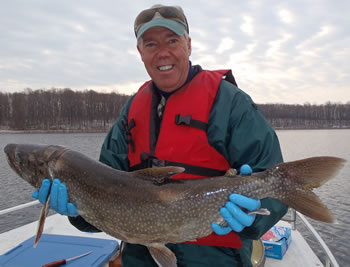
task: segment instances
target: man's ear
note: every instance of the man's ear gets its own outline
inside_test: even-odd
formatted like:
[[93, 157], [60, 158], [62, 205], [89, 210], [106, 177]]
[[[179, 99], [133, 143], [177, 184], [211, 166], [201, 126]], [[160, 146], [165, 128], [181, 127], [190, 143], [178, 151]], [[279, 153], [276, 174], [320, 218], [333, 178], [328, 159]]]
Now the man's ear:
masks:
[[189, 57], [191, 54], [191, 49], [192, 51], [191, 46], [191, 39], [192, 38], [188, 37], [188, 45]]

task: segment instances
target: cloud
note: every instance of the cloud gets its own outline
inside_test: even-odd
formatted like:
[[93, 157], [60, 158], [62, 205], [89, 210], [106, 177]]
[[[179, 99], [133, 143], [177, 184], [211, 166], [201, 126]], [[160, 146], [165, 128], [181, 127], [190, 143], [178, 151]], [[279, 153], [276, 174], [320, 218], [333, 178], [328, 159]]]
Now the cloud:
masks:
[[278, 15], [280, 16], [281, 22], [288, 24], [291, 24], [295, 22], [295, 18], [293, 14], [290, 10], [282, 8], [282, 9], [279, 10]]
[[241, 31], [251, 36], [254, 35], [254, 20], [251, 16], [247, 15], [243, 15], [245, 16], [242, 16], [242, 20], [243, 20], [242, 24], [240, 26]]
[[218, 48], [217, 47], [216, 53], [221, 54], [227, 51], [230, 51], [234, 46], [235, 41], [232, 38], [228, 37], [224, 37], [221, 41]]
[[[259, 103], [273, 102], [292, 103], [324, 103], [328, 101], [350, 102], [350, 64], [348, 59], [350, 55], [350, 37], [348, 33], [350, 22], [347, 12], [350, 6], [348, 0], [335, 3], [330, 0], [317, 1], [313, 0], [281, 2], [276, 0], [246, 1], [229, 1], [211, 2], [200, 0], [193, 2], [181, 0], [176, 3], [184, 8], [189, 22], [192, 41], [192, 62], [208, 69], [223, 68], [231, 68], [240, 87], [251, 95], [254, 100]], [[28, 87], [33, 88], [69, 87], [75, 89], [116, 90], [127, 93], [135, 92], [140, 84], [149, 79], [136, 48], [136, 42], [133, 31], [133, 22], [139, 11], [152, 5], [153, 1], [134, 1], [123, 3], [111, 0], [92, 1], [44, 0], [23, 1], [13, 0], [0, 2], [0, 90], [5, 91], [21, 90]], [[169, 1], [159, 1], [164, 4], [173, 4]]]

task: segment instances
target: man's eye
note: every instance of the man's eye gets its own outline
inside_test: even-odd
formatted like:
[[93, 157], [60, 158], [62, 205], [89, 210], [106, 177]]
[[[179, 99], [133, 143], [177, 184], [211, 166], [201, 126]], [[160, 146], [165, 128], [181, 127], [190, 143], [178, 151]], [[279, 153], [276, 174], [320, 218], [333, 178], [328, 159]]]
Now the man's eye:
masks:
[[145, 46], [151, 48], [149, 47], [153, 47], [157, 44], [153, 43], [146, 43]]
[[175, 39], [172, 39], [168, 42], [172, 44], [173, 44], [177, 42], [179, 40]]

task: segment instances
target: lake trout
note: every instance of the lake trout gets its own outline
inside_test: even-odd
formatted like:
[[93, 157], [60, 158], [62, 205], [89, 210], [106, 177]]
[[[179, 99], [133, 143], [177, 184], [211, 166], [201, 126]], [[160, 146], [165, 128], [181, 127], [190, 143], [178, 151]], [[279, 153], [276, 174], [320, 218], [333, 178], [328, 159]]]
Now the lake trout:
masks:
[[307, 216], [314, 219], [329, 223], [333, 222], [335, 218], [329, 210], [312, 191], [334, 177], [344, 164], [345, 160], [334, 157], [317, 157], [279, 164], [270, 169], [247, 176], [235, 175], [231, 177], [225, 176], [215, 177], [197, 180], [183, 180], [171, 179], [172, 176], [185, 170], [180, 167], [168, 167], [145, 169], [132, 172], [128, 172], [117, 170], [75, 151], [56, 145], [45, 146], [25, 144], [9, 144], [4, 149], [10, 166], [17, 174], [37, 189], [39, 189], [44, 178], [57, 177], [67, 186], [69, 201], [75, 205], [79, 213], [86, 221], [108, 234], [129, 243], [141, 244], [147, 246], [152, 256], [160, 266], [176, 266], [176, 256], [164, 245], [168, 243], [181, 243], [187, 241], [191, 241], [207, 236], [212, 233], [212, 222], [222, 225], [226, 224], [219, 212], [220, 208], [225, 205], [229, 195], [233, 193], [241, 194], [256, 199], [262, 199], [268, 197], [277, 199]]

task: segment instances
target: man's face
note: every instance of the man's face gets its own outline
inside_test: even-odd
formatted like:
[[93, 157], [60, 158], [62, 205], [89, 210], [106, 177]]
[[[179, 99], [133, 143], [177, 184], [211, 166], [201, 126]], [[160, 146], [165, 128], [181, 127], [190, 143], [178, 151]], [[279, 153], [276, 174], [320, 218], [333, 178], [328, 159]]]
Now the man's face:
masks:
[[138, 50], [144, 63], [146, 69], [155, 84], [162, 90], [166, 92], [170, 92], [178, 88], [183, 85], [187, 78], [189, 67], [189, 57], [191, 53], [191, 42], [190, 37], [187, 41], [184, 36], [179, 36], [166, 28], [162, 27], [155, 27], [150, 29], [143, 34], [141, 42], [139, 43]]

